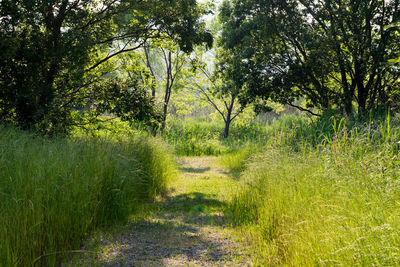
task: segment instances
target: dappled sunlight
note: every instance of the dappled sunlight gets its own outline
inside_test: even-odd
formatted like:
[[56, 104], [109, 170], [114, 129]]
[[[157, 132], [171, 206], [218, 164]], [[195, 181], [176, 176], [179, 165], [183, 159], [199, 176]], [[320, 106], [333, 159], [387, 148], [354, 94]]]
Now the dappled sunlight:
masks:
[[[133, 265], [156, 266], [232, 266], [243, 265], [247, 260], [247, 256], [242, 257], [240, 245], [237, 241], [232, 241], [231, 234], [226, 227], [227, 220], [224, 215], [223, 210], [227, 204], [215, 187], [224, 187], [232, 180], [226, 176], [214, 176], [216, 166], [214, 158], [211, 158], [202, 158], [180, 159], [181, 165], [181, 178], [173, 182], [171, 186], [170, 195], [158, 199], [152, 203], [147, 205], [148, 214], [140, 219], [134, 219], [123, 229], [117, 233], [106, 235], [100, 235], [100, 240], [91, 243], [98, 244], [96, 250], [101, 253], [94, 259], [97, 264], [106, 266], [122, 266]], [[197, 177], [187, 176], [185, 170], [191, 171], [193, 167], [204, 170], [200, 175], [211, 175], [209, 180], [201, 180]], [[216, 181], [224, 182], [219, 185]], [[204, 184], [199, 185], [199, 181]]]

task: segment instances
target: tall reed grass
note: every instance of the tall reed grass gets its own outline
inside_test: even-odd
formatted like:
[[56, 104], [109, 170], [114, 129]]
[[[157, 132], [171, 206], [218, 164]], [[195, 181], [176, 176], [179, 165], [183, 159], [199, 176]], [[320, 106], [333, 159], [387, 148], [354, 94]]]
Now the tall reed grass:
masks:
[[170, 155], [165, 147], [160, 141], [135, 135], [124, 138], [103, 138], [45, 139], [10, 128], [0, 127], [0, 266], [53, 266], [72, 253], [78, 253], [83, 239], [96, 227], [106, 226], [126, 218], [140, 201], [153, 198], [158, 194], [164, 193], [169, 179], [173, 178], [174, 168]]
[[243, 182], [227, 209], [227, 213], [234, 225], [244, 227], [257, 255], [257, 264], [268, 265], [310, 266], [314, 265], [365, 266], [395, 266], [400, 264], [400, 155], [400, 127], [394, 126], [390, 117], [383, 121], [371, 121], [365, 124], [342, 120], [327, 119], [309, 123], [301, 119], [288, 118], [272, 123], [268, 131], [271, 135], [267, 145], [247, 164], [247, 169], [242, 175]]

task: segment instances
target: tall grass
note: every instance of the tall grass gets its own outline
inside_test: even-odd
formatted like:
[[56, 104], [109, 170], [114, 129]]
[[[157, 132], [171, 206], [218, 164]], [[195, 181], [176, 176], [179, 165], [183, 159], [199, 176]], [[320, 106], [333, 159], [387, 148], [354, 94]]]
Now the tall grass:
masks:
[[231, 176], [233, 176], [233, 178], [239, 178], [241, 173], [245, 170], [246, 166], [246, 163], [250, 160], [252, 155], [256, 153], [260, 149], [254, 145], [250, 143], [245, 147], [232, 151], [221, 156], [218, 160], [220, 165], [230, 172]]
[[400, 264], [400, 185], [399, 181], [400, 173], [400, 128], [392, 126], [390, 118], [383, 122], [370, 122], [363, 125], [349, 121], [332, 119], [308, 123], [301, 120], [287, 127], [288, 118], [278, 123], [268, 132], [273, 133], [265, 148], [247, 165], [247, 169], [242, 175], [243, 183], [230, 204], [227, 212], [235, 225], [242, 225], [247, 231], [248, 237], [253, 243], [259, 265], [283, 265], [296, 266], [329, 265], [352, 266], [356, 265], [371, 266], [381, 265], [392, 266]]
[[232, 124], [229, 137], [227, 138], [223, 138], [224, 125], [220, 122], [214, 122], [209, 120], [198, 118], [187, 118], [183, 120], [172, 119], [168, 124], [165, 130], [161, 134], [162, 138], [174, 147], [177, 155], [190, 156], [212, 155], [216, 156], [236, 151], [251, 144], [258, 143], [264, 143], [267, 137], [264, 125], [256, 122], [238, 125]]
[[0, 266], [53, 266], [59, 263], [62, 258], [79, 251], [83, 239], [96, 227], [109, 225], [119, 220], [124, 220], [140, 201], [153, 198], [166, 190], [166, 184], [173, 175], [174, 169], [171, 159], [163, 144], [156, 140], [137, 136], [117, 139], [106, 138], [96, 139], [90, 138], [58, 139], [44, 139], [14, 129], [0, 127]]

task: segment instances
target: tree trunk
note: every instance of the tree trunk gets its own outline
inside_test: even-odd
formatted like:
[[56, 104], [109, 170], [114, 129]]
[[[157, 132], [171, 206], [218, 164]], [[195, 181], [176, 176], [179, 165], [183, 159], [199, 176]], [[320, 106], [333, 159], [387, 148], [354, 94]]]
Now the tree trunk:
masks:
[[166, 125], [166, 120], [168, 109], [168, 103], [164, 103], [163, 108], [163, 115], [161, 129], [164, 130]]
[[356, 62], [355, 65], [355, 77], [357, 88], [358, 106], [358, 110], [359, 114], [361, 114], [365, 113], [366, 109], [366, 105], [367, 95], [366, 89], [364, 85], [364, 77], [362, 67], [361, 68], [362, 64], [361, 62]]
[[232, 103], [227, 110], [227, 115], [225, 121], [225, 126], [224, 133], [223, 137], [226, 138], [229, 136], [229, 132], [230, 126], [232, 119], [231, 120], [232, 115], [233, 105]]
[[344, 110], [346, 115], [349, 116], [353, 113], [352, 96], [349, 91], [346, 91], [344, 94], [344, 100], [343, 98], [344, 106]]
[[[156, 78], [150, 61], [150, 48], [149, 44], [145, 44], [147, 45], [144, 45], [144, 50], [146, 58], [146, 64], [149, 70], [154, 82], [156, 82]], [[156, 93], [154, 85], [151, 89], [151, 93], [153, 100], [155, 99], [155, 95]]]
[[166, 57], [167, 74], [166, 83], [164, 100], [163, 111], [163, 118], [161, 128], [161, 130], [164, 130], [166, 125], [166, 119], [168, 110], [168, 106], [171, 94], [173, 83], [174, 79], [172, 75], [172, 53], [170, 50], [168, 53], [168, 57]]
[[229, 132], [230, 126], [231, 121], [230, 120], [226, 120], [225, 122], [225, 126], [224, 133], [223, 137], [226, 138], [229, 136]]

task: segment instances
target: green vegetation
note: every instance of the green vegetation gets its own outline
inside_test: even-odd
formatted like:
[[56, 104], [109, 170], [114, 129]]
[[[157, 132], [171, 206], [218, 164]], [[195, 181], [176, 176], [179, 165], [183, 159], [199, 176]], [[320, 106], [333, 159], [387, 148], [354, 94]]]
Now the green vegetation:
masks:
[[[241, 236], [251, 247], [245, 251], [254, 263], [261, 265], [278, 265], [301, 266], [338, 264], [343, 265], [395, 265], [400, 263], [396, 247], [400, 246], [400, 198], [398, 194], [400, 128], [392, 126], [398, 124], [398, 118], [376, 119], [363, 123], [360, 118], [347, 120], [330, 117], [315, 119], [292, 115], [284, 115], [277, 119], [265, 121], [259, 120], [233, 125], [230, 137], [223, 138], [224, 125], [197, 118], [188, 118], [184, 121], [170, 120], [160, 138], [153, 138], [130, 129], [127, 124], [106, 122], [88, 127], [87, 132], [77, 128], [69, 139], [47, 139], [11, 128], [1, 128], [0, 146], [2, 150], [1, 157], [0, 198], [1, 226], [0, 231], [1, 249], [0, 259], [2, 265], [23, 266], [33, 264], [53, 266], [73, 254], [91, 253], [81, 245], [96, 228], [108, 227], [124, 221], [136, 210], [137, 216], [132, 217], [124, 231], [132, 231], [135, 224], [153, 218], [163, 218], [161, 213], [169, 214], [173, 209], [183, 221], [195, 225], [198, 217], [207, 224], [233, 225], [229, 234]], [[214, 155], [200, 158], [182, 157], [180, 161], [191, 162], [190, 166], [182, 165], [180, 171], [187, 174], [171, 181], [175, 174], [172, 154], [165, 152], [170, 148], [162, 143], [161, 138], [175, 147], [177, 155]], [[206, 192], [212, 192], [212, 198], [221, 200], [216, 210], [208, 198], [199, 197]], [[89, 246], [97, 256], [104, 253], [101, 241], [92, 241], [98, 244]], [[167, 192], [167, 188], [174, 188], [167, 198], [159, 198], [153, 205], [147, 202]], [[230, 179], [225, 176], [229, 170]], [[74, 262], [80, 262], [79, 256]], [[179, 228], [174, 235], [178, 236]]]
[[0, 6], [0, 47], [3, 52], [0, 61], [0, 121], [11, 123], [25, 129], [36, 129], [45, 134], [68, 133], [72, 127], [80, 123], [75, 110], [95, 116], [108, 112], [127, 120], [139, 120], [154, 124], [160, 117], [149, 94], [151, 84], [146, 77], [149, 73], [144, 71], [140, 62], [140, 50], [149, 42], [170, 41], [185, 52], [190, 53], [196, 45], [212, 45], [213, 38], [201, 20], [201, 16], [207, 12], [208, 7], [191, 0], [156, 0], [142, 1], [84, 0], [75, 1], [61, 0], [22, 0], [18, 2], [11, 0], [2, 0]]
[[180, 157], [178, 161], [179, 175], [169, 184], [170, 192], [168, 197], [160, 198], [141, 207], [140, 211], [130, 218], [126, 224], [97, 232], [87, 240], [84, 247], [88, 250], [95, 252], [88, 257], [78, 257], [65, 265], [70, 266], [238, 266], [243, 261], [236, 251], [235, 243], [229, 242], [231, 229], [225, 227], [223, 211], [231, 190], [237, 182], [229, 177], [223, 169], [221, 169], [215, 156], [192, 157]]
[[79, 252], [82, 240], [96, 227], [107, 226], [127, 218], [141, 201], [151, 199], [166, 192], [167, 183], [174, 175], [174, 165], [165, 147], [159, 140], [142, 137], [138, 135], [120, 136], [115, 138], [105, 137], [98, 139], [87, 138], [59, 139], [46, 139], [10, 128], [0, 127], [0, 215], [0, 266], [54, 265], [67, 255]]
[[[391, 126], [390, 119], [377, 124], [373, 122], [348, 128], [344, 120], [339, 122], [333, 119], [307, 123], [301, 120], [283, 119], [279, 121], [281, 128], [276, 128], [273, 135], [262, 152], [258, 153], [247, 166], [247, 170], [242, 175], [243, 183], [239, 191], [234, 195], [227, 211], [234, 225], [242, 225], [247, 231], [247, 238], [252, 240], [254, 255], [258, 263], [272, 265], [306, 266], [317, 265], [398, 265], [400, 261], [398, 250], [400, 243], [400, 217], [398, 183], [400, 161], [399, 154], [400, 128]], [[289, 120], [292, 126], [287, 128]]]
[[185, 156], [220, 155], [235, 152], [244, 147], [251, 147], [256, 145], [260, 145], [265, 143], [268, 137], [266, 130], [262, 123], [250, 122], [232, 125], [232, 129], [229, 137], [224, 139], [224, 123], [214, 122], [204, 118], [187, 118], [180, 120], [176, 119], [169, 121], [165, 131], [161, 132], [162, 137], [166, 142], [175, 147], [176, 154]]
[[384, 108], [398, 108], [399, 88], [398, 70], [400, 53], [399, 44], [399, 27], [400, 17], [397, 15], [400, 3], [394, 0], [354, 0], [350, 1], [324, 0], [317, 1], [305, 0], [288, 0], [282, 1], [260, 0], [224, 0], [219, 13], [222, 31], [219, 43], [227, 57], [222, 57], [223, 72], [228, 74], [226, 84], [230, 85], [232, 80], [235, 86], [229, 86], [229, 90], [235, 92], [239, 86], [244, 99], [250, 102], [269, 99], [292, 106], [315, 115], [322, 115], [324, 111], [335, 109], [340, 113], [349, 116], [356, 113], [363, 114]]
[[[155, 229], [142, 228], [143, 242], [162, 233], [163, 242], [144, 243], [142, 251], [154, 252], [149, 246], [160, 248], [157, 264], [189, 265], [206, 255], [203, 248], [220, 241], [220, 230], [243, 233], [249, 248], [249, 260], [241, 258], [242, 251], [236, 251], [240, 263], [299, 266], [320, 265], [400, 265], [400, 199], [399, 195], [400, 159], [400, 96], [400, 0], [287, 0], [283, 1], [261, 0], [123, 0], [0, 0], [0, 73], [0, 266], [52, 266], [79, 261], [89, 253], [101, 254], [99, 247], [89, 245], [94, 232], [102, 234], [117, 225], [132, 232], [143, 221]], [[232, 253], [218, 247], [203, 263], [232, 262]], [[135, 265], [143, 260], [147, 266], [149, 258], [132, 260], [132, 252], [123, 261], [103, 259], [108, 265]], [[185, 231], [192, 233], [175, 244], [174, 251], [180, 251], [175, 259], [171, 259], [172, 247], [167, 247], [169, 226], [172, 230], [171, 239], [179, 239]], [[139, 240], [127, 240], [136, 248]]]

